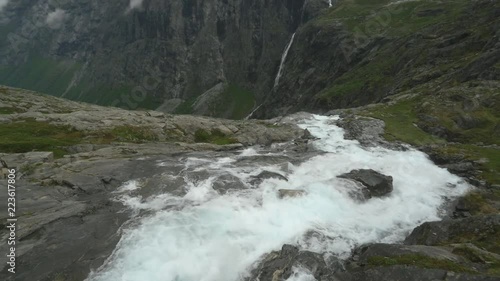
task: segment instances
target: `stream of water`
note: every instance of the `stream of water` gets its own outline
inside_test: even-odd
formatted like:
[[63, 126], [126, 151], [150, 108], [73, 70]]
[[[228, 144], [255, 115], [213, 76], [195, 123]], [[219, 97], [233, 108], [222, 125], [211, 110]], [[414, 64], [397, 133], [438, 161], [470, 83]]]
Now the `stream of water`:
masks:
[[284, 68], [287, 56], [290, 49], [293, 44], [294, 38], [295, 38], [295, 34], [294, 32], [289, 42], [286, 46], [284, 52], [283, 52], [279, 68], [277, 75], [275, 79], [274, 87], [276, 87], [279, 85], [279, 81], [282, 75]]
[[[463, 180], [436, 166], [422, 153], [411, 148], [405, 151], [395, 151], [380, 147], [362, 148], [357, 141], [343, 139], [343, 129], [332, 124], [336, 117], [313, 116], [309, 119], [301, 121], [300, 126], [307, 129], [317, 138], [312, 145], [325, 153], [296, 164], [276, 164], [279, 157], [286, 156], [287, 152], [271, 153], [252, 147], [235, 154], [222, 155], [218, 157], [188, 157], [183, 160], [184, 170], [178, 175], [186, 182], [183, 195], [171, 194], [167, 192], [144, 198], [136, 194], [141, 185], [136, 181], [128, 182], [116, 195], [128, 208], [142, 214], [135, 217], [136, 223], [124, 227], [121, 240], [112, 255], [100, 269], [90, 274], [87, 281], [238, 281], [248, 275], [250, 271], [265, 254], [273, 250], [279, 250], [285, 243], [297, 245], [303, 249], [346, 258], [356, 246], [373, 242], [399, 242], [415, 227], [425, 221], [440, 220], [440, 209], [446, 201], [465, 193], [469, 187]], [[390, 196], [360, 202], [350, 198], [349, 191], [358, 187], [351, 182], [337, 177], [354, 169], [372, 169], [393, 177], [394, 189]], [[252, 177], [265, 170], [279, 173], [287, 177], [288, 181], [277, 179], [267, 179], [259, 185], [252, 184]], [[213, 187], [224, 178], [236, 179], [242, 186], [221, 192]], [[306, 195], [300, 197], [280, 199], [277, 195], [278, 189], [298, 189], [306, 191]], [[300, 281], [315, 280], [309, 274], [299, 272], [288, 280]], [[209, 174], [203, 178], [188, 177], [185, 172]], [[269, 160], [257, 163], [249, 161], [256, 158]], [[304, 235], [313, 231], [322, 235]]]

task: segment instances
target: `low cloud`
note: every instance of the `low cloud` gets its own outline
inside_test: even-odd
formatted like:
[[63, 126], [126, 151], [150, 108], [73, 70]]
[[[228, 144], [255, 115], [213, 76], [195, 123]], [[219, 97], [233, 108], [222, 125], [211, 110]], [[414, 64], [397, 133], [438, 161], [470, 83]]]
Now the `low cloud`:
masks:
[[[9, 0], [0, 0], [0, 10], [1, 12], [6, 5], [7, 5]], [[132, 1], [134, 0], [130, 0]]]
[[59, 29], [63, 26], [64, 22], [67, 17], [67, 13], [63, 10], [58, 8], [55, 11], [51, 12], [47, 15], [46, 22], [49, 27], [53, 29]]
[[[138, 8], [141, 8], [142, 6], [143, 0], [130, 0], [129, 8], [130, 10]], [[1, 1], [3, 0], [0, 0]]]

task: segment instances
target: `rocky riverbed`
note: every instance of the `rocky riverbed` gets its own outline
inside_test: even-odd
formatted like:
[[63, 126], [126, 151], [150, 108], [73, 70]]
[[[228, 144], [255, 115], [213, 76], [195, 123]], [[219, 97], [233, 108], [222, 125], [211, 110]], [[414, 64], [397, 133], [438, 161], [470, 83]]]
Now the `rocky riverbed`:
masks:
[[[436, 166], [422, 153], [406, 145], [389, 143], [383, 139], [384, 123], [380, 120], [365, 118], [353, 125], [355, 119], [314, 116], [304, 113], [266, 121], [234, 121], [191, 116], [173, 116], [151, 111], [128, 111], [72, 102], [9, 88], [1, 88], [1, 127], [8, 134], [11, 124], [27, 130], [45, 129], [32, 138], [50, 137], [61, 141], [39, 147], [27, 141], [15, 149], [33, 148], [26, 152], [4, 153], [0, 156], [8, 167], [17, 169], [18, 271], [15, 277], [3, 268], [1, 280], [165, 280], [201, 280], [200, 276], [216, 280], [498, 280], [499, 256], [498, 242], [500, 223], [498, 214], [458, 217], [453, 212], [463, 214], [468, 207], [458, 199], [473, 187], [460, 178]], [[2, 148], [10, 147], [7, 139], [2, 138]], [[0, 200], [6, 202], [6, 193], [1, 193]], [[372, 188], [383, 186], [381, 194]], [[8, 233], [4, 228], [1, 233], [4, 239]], [[1, 251], [6, 252], [6, 244], [2, 244]], [[62, 137], [73, 139], [63, 143]], [[1, 264], [6, 265], [3, 254]]]

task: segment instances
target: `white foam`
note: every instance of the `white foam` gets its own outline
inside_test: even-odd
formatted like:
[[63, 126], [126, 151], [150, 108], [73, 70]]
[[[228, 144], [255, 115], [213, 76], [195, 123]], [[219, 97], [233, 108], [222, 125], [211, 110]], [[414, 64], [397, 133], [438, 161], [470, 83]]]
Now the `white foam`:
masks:
[[122, 185], [117, 191], [118, 193], [122, 193], [132, 191], [140, 188], [139, 182], [135, 180], [131, 180]]
[[302, 268], [298, 268], [294, 267], [293, 269], [292, 267], [292, 275], [285, 281], [317, 281], [313, 275], [307, 270]]
[[[424, 221], [438, 220], [440, 207], [445, 200], [465, 193], [468, 187], [461, 179], [436, 166], [422, 153], [416, 150], [394, 151], [382, 148], [364, 149], [355, 141], [344, 140], [342, 129], [331, 124], [335, 117], [315, 116], [299, 125], [321, 139], [314, 142], [315, 147], [330, 153], [315, 157], [297, 166], [289, 165], [288, 181], [273, 179], [266, 180], [257, 188], [230, 192], [222, 195], [211, 189], [216, 176], [200, 181], [188, 181], [185, 197], [163, 196], [171, 203], [176, 200], [178, 207], [173, 210], [162, 210], [166, 205], [159, 206], [157, 201], [128, 204], [131, 208], [145, 208], [149, 205], [158, 212], [144, 219], [137, 228], [126, 231], [111, 258], [99, 271], [90, 275], [88, 280], [97, 281], [160, 281], [235, 281], [241, 279], [264, 254], [281, 248], [284, 243], [296, 244], [307, 250], [330, 253], [345, 258], [355, 246], [371, 242], [393, 242], [401, 240], [412, 229]], [[390, 196], [383, 198], [373, 198], [364, 203], [356, 202], [347, 195], [347, 190], [354, 186], [348, 181], [336, 177], [341, 174], [359, 168], [369, 168], [394, 177], [394, 190]], [[207, 171], [211, 174], [229, 174], [237, 176], [244, 182], [252, 175], [266, 168], [276, 171], [277, 167], [236, 167], [232, 158], [226, 157], [215, 159], [190, 158], [186, 160], [186, 169]], [[278, 189], [302, 189], [308, 192], [306, 196], [281, 200], [276, 195]], [[312, 276], [298, 272], [290, 280], [307, 281]], [[306, 237], [304, 234], [312, 230], [319, 234]], [[449, 187], [448, 183], [455, 184], [454, 188]], [[252, 155], [253, 151], [242, 152]]]

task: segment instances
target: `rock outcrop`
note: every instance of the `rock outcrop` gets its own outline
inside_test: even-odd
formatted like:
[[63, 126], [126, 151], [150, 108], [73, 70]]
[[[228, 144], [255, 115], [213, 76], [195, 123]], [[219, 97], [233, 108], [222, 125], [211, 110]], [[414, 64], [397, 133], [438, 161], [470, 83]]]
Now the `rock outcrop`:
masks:
[[269, 171], [264, 171], [255, 176], [252, 176], [250, 182], [253, 185], [258, 185], [264, 181], [264, 180], [273, 178], [281, 180], [288, 181], [288, 179], [284, 176], [278, 173], [273, 172]]
[[264, 281], [276, 281], [287, 280], [292, 274], [294, 268], [302, 268], [309, 272], [318, 280], [328, 280], [336, 270], [326, 264], [321, 254], [319, 254], [307, 251], [299, 251], [298, 248], [291, 245], [284, 245], [280, 251], [275, 251], [265, 256], [258, 266], [252, 273], [252, 277], [247, 280], [250, 281], [255, 281], [259, 280]]
[[337, 177], [356, 181], [363, 185], [364, 189], [363, 190], [364, 198], [368, 199], [372, 197], [381, 197], [386, 195], [393, 191], [393, 180], [391, 176], [387, 176], [373, 170], [367, 169], [363, 169], [359, 170], [355, 170]]
[[[55, 2], [22, 0], [9, 2], [0, 13], [1, 41], [6, 43], [0, 45], [0, 83], [39, 91], [76, 100], [135, 109], [140, 108], [154, 109], [159, 107], [163, 110], [238, 118], [244, 118], [272, 87], [283, 50], [294, 30], [302, 23], [314, 17], [328, 5], [325, 0], [255, 1], [231, 0], [227, 1], [203, 0], [170, 1], [156, 0], [144, 1], [131, 7], [128, 1], [117, 0], [76, 2], [70, 1]], [[203, 97], [201, 103], [196, 101], [197, 97]]]
[[436, 222], [427, 222], [414, 229], [405, 241], [406, 244], [429, 245], [438, 245], [454, 243], [459, 243], [464, 241], [474, 241], [493, 242], [489, 245], [498, 251], [500, 250], [497, 242], [500, 232], [500, 215], [496, 214], [491, 215], [475, 216], [475, 217], [451, 220], [447, 220]]

